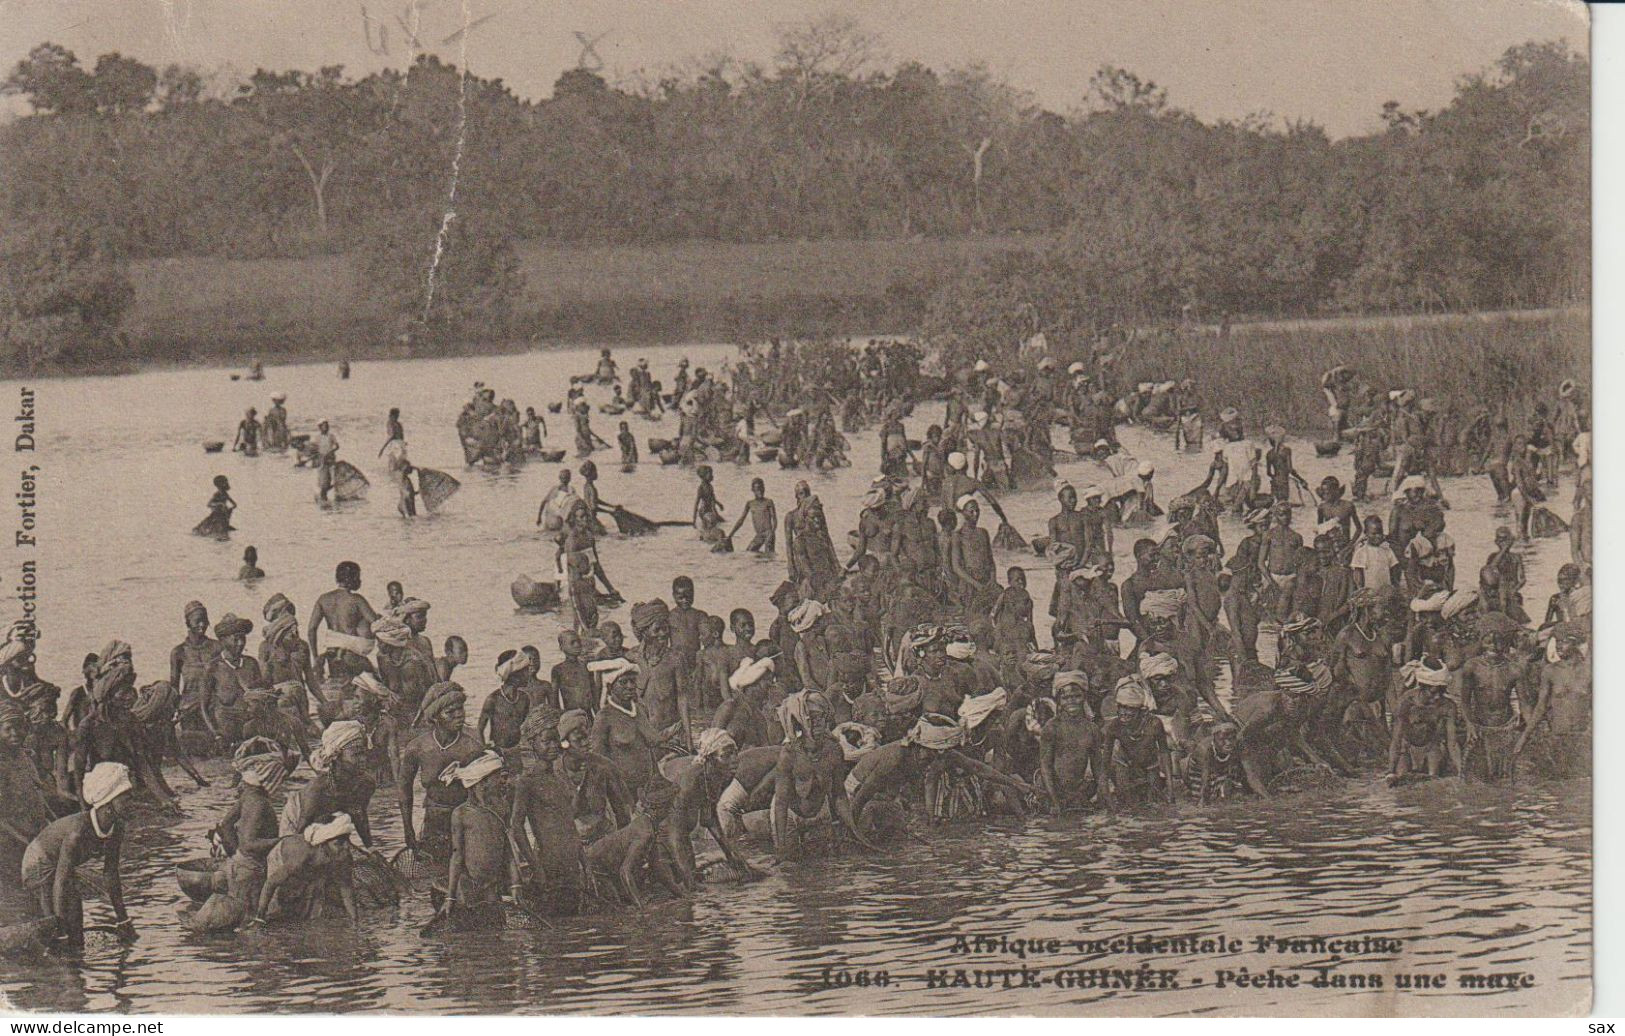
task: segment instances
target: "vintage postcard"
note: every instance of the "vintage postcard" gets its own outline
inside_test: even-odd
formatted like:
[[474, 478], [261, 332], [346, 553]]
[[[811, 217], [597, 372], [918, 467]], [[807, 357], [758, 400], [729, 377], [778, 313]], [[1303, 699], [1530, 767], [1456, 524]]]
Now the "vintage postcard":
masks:
[[1583, 4], [1507, 0], [1175, 1], [633, 0], [13, 0], [0, 4], [0, 402], [11, 463], [0, 547], [0, 1008], [18, 1014], [1374, 1015], [1582, 1015], [1592, 996], [1591, 54]]

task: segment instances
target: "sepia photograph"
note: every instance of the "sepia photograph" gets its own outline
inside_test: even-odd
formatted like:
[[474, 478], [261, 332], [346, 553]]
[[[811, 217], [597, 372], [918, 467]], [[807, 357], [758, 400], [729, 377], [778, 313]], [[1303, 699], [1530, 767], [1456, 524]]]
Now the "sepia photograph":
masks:
[[0, 1015], [561, 1015], [1251, 1017], [1580, 1017], [1593, 1003], [1591, 12], [1577, 0], [1009, 0], [563, 0], [0, 0], [0, 400], [13, 466], [0, 575]]

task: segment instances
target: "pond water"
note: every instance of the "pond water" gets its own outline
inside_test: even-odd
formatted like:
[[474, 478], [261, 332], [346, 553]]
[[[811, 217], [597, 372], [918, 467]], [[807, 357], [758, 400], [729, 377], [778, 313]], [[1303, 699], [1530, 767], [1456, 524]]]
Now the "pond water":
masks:
[[[1486, 788], [1447, 783], [1391, 789], [1371, 778], [1283, 800], [1151, 816], [1042, 818], [932, 831], [874, 857], [785, 864], [758, 884], [705, 886], [687, 903], [561, 922], [553, 929], [421, 940], [426, 901], [351, 926], [327, 921], [219, 938], [192, 938], [177, 925], [173, 863], [205, 852], [204, 833], [231, 799], [223, 781], [199, 791], [177, 774], [183, 819], [145, 818], [132, 837], [126, 885], [142, 939], [128, 948], [94, 935], [82, 962], [0, 963], [0, 989], [14, 1006], [35, 1010], [596, 1012], [853, 1013], [1325, 1013], [1577, 1011], [1588, 1001], [1590, 965], [1590, 782]], [[514, 475], [465, 471], [453, 424], [476, 379], [546, 415], [555, 446], [570, 446], [568, 421], [543, 410], [597, 354], [586, 349], [494, 357], [357, 363], [346, 382], [327, 364], [268, 368], [265, 382], [233, 381], [219, 369], [37, 383], [38, 452], [14, 460], [39, 464], [39, 669], [47, 679], [72, 687], [80, 658], [114, 636], [131, 642], [142, 682], [161, 677], [189, 598], [256, 620], [268, 595], [285, 592], [306, 616], [340, 560], [356, 560], [374, 602], [392, 578], [431, 604], [429, 636], [464, 635], [472, 652], [461, 678], [475, 706], [496, 684], [491, 669], [499, 650], [534, 643], [552, 664], [560, 619], [517, 613], [508, 590], [515, 576], [547, 571], [552, 549], [533, 522], [558, 466], [533, 463]], [[1049, 976], [1058, 968], [1153, 966], [1180, 970], [1180, 989], [1147, 991], [1066, 988], [1050, 979], [1034, 989], [926, 989], [926, 968], [1019, 966], [1008, 954], [950, 955], [951, 936], [965, 931], [1062, 940], [1144, 934], [1219, 934], [1248, 941], [1242, 953], [1105, 956], [1069, 950], [1025, 962]], [[629, 601], [667, 596], [674, 575], [695, 576], [700, 609], [753, 608], [763, 624], [783, 560], [714, 555], [687, 529], [642, 539], [609, 538], [600, 547], [606, 570]], [[229, 438], [246, 407], [268, 408], [272, 392], [285, 392], [295, 434], [328, 417], [349, 459], [374, 479], [372, 499], [325, 509], [314, 503], [315, 475], [278, 456], [205, 455], [202, 441]], [[823, 500], [838, 545], [879, 462], [875, 434], [853, 435], [853, 467], [828, 475], [717, 465], [717, 487], [731, 521], [758, 473], [785, 510], [795, 479], [807, 477]], [[460, 477], [464, 489], [438, 515], [403, 522], [377, 456], [388, 407], [401, 407], [413, 461]], [[1347, 993], [1307, 985], [1327, 956], [1254, 954], [1252, 938], [1375, 935], [1406, 940], [1399, 951], [1344, 956], [1338, 971], [1389, 974], [1385, 989]], [[693, 504], [693, 472], [646, 463], [634, 475], [601, 461], [601, 496], [657, 519], [685, 518]], [[1487, 479], [1446, 480], [1461, 571], [1475, 572], [1501, 523]], [[1534, 986], [1517, 991], [1393, 991], [1392, 972], [1466, 969], [1534, 974]], [[1156, 464], [1163, 500], [1201, 481], [1206, 455], [1173, 455], [1168, 439], [1125, 430], [1125, 447]], [[224, 544], [191, 535], [218, 473], [230, 477], [239, 530]], [[1537, 615], [1569, 550], [1561, 538], [1530, 545], [1526, 605]], [[1217, 971], [1276, 967], [1301, 975], [1296, 989], [1221, 989]], [[1004, 501], [1013, 523], [1028, 536], [1043, 530], [1055, 498], [1040, 489]], [[1306, 442], [1294, 452], [1311, 484], [1330, 471], [1349, 481], [1351, 459], [1322, 460]], [[1001, 555], [1001, 565], [1025, 563], [1041, 619], [1052, 569], [1030, 555]], [[825, 988], [824, 968], [889, 972], [886, 985]], [[268, 578], [253, 588], [234, 581], [242, 550], [254, 544]], [[384, 845], [399, 844], [393, 799], [380, 794], [374, 810]], [[715, 370], [732, 355], [725, 346], [691, 346], [680, 353]], [[668, 380], [678, 349], [647, 349], [657, 376]], [[631, 419], [641, 446], [676, 427]], [[916, 437], [941, 409], [923, 406], [909, 424]], [[594, 414], [595, 431], [613, 441], [616, 419]], [[1117, 535], [1120, 576], [1135, 534]], [[1090, 480], [1063, 455], [1059, 473]], [[1568, 517], [1568, 486], [1552, 508]], [[1226, 546], [1241, 534], [1227, 518]]]

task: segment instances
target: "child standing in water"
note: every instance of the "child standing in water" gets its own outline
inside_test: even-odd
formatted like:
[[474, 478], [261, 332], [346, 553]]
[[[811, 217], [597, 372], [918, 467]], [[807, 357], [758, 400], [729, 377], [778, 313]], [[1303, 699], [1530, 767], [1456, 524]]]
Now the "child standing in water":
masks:
[[620, 421], [617, 440], [620, 449], [623, 471], [630, 473], [639, 462], [638, 450], [635, 438], [631, 432], [627, 421]]
[[722, 506], [716, 497], [713, 482], [713, 472], [709, 465], [700, 465], [697, 470], [699, 481], [693, 511], [693, 521], [695, 526], [699, 531], [701, 540], [710, 544], [724, 539], [720, 529], [722, 518]]
[[228, 479], [223, 475], [217, 475], [213, 480], [215, 491], [208, 502], [209, 515], [193, 529], [195, 534], [225, 538], [234, 528], [230, 523], [231, 516], [237, 505], [230, 495]]
[[995, 652], [1004, 659], [1018, 661], [1025, 659], [1037, 642], [1033, 622], [1033, 602], [1026, 586], [1025, 570], [1020, 566], [1011, 566], [1007, 571], [1007, 584], [1000, 592], [991, 611]]
[[777, 522], [776, 504], [765, 496], [765, 481], [760, 478], [754, 478], [751, 483], [752, 496], [734, 526], [729, 532], [727, 538], [731, 540], [748, 518], [752, 522], [753, 538], [747, 549], [756, 554], [770, 554], [774, 553]]

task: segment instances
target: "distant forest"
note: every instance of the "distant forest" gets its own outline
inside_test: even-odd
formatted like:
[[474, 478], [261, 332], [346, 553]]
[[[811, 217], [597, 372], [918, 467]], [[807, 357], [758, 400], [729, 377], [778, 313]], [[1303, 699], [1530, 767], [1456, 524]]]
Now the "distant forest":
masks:
[[[853, 23], [830, 19], [785, 31], [774, 59], [762, 67], [719, 60], [655, 80], [615, 84], [584, 68], [563, 73], [547, 99], [521, 99], [500, 81], [467, 75], [434, 57], [357, 79], [340, 68], [269, 71], [220, 89], [197, 68], [155, 68], [113, 53], [86, 64], [65, 48], [44, 42], [11, 71], [2, 89], [25, 98], [35, 112], [0, 129], [1, 252], [47, 267], [170, 256], [285, 257], [356, 251], [376, 270], [395, 262], [368, 249], [416, 248], [438, 235], [476, 253], [470, 267], [492, 295], [512, 290], [512, 263], [502, 255], [517, 241], [646, 243], [694, 239], [740, 241], [1034, 234], [1033, 248], [974, 272], [969, 299], [1011, 294], [1041, 328], [1057, 305], [1105, 307], [1113, 317], [1521, 307], [1582, 301], [1589, 293], [1589, 63], [1560, 44], [1530, 43], [1509, 49], [1494, 67], [1462, 76], [1452, 102], [1436, 112], [1385, 104], [1380, 132], [1333, 141], [1317, 124], [1268, 116], [1207, 122], [1179, 108], [1158, 85], [1107, 66], [1080, 85], [1077, 110], [1054, 113], [982, 68], [871, 67], [875, 40]], [[443, 225], [454, 170], [458, 228]]]

